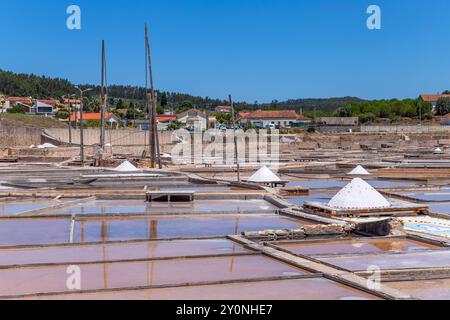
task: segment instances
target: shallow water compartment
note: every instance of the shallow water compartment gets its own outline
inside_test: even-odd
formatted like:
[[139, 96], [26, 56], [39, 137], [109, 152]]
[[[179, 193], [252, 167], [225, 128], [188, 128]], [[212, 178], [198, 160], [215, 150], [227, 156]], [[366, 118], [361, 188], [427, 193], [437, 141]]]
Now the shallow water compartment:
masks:
[[409, 294], [416, 298], [424, 300], [450, 300], [450, 279], [429, 279], [431, 280], [411, 281], [389, 282], [384, 284], [387, 286], [395, 289], [400, 290]]
[[438, 246], [413, 240], [405, 239], [352, 239], [350, 240], [320, 241], [315, 242], [295, 243], [290, 244], [286, 243], [277, 244], [277, 247], [287, 250], [295, 254], [312, 256], [319, 255], [334, 255], [372, 253], [397, 252], [410, 252], [427, 249], [438, 249]]
[[15, 215], [21, 213], [44, 208], [60, 204], [63, 202], [43, 200], [18, 200], [16, 201], [0, 201], [0, 215]]
[[182, 238], [213, 237], [239, 234], [245, 231], [258, 231], [270, 229], [297, 229], [306, 224], [311, 224], [311, 222], [282, 216], [275, 214], [210, 214], [204, 215], [154, 216], [144, 218], [140, 217], [132, 218], [77, 218], [74, 228], [74, 238], [70, 239], [71, 219], [9, 219], [0, 221], [0, 246], [67, 243], [80, 243], [114, 241], [155, 239]]
[[153, 289], [142, 290], [89, 294], [61, 295], [46, 297], [46, 299], [53, 299], [62, 300], [66, 299], [77, 300], [188, 300], [192, 299], [201, 300], [246, 300], [250, 299], [255, 300], [379, 300], [377, 297], [356, 289], [322, 278], [312, 278], [310, 279], [298, 279], [225, 284], [217, 285], [199, 286]]
[[382, 270], [414, 269], [419, 268], [437, 268], [450, 267], [450, 251], [447, 250], [443, 251], [422, 252], [401, 254], [387, 254], [354, 256], [338, 257], [332, 257], [320, 258], [321, 261], [352, 271], [365, 271], [372, 266], [376, 266]]
[[207, 212], [220, 212], [224, 211], [231, 212], [260, 211], [276, 210], [276, 207], [264, 200], [253, 200], [194, 200], [193, 202], [177, 203], [157, 202], [147, 203], [142, 200], [121, 200], [105, 201], [97, 200], [61, 209], [51, 210], [47, 214], [81, 215], [96, 214], [154, 214], [160, 212], [166, 213]]
[[[209, 281], [226, 281], [244, 279], [251, 279], [289, 275], [305, 275], [309, 272], [260, 255], [250, 256], [232, 256], [216, 258], [200, 258], [163, 260], [144, 262], [105, 263], [80, 266], [83, 277], [82, 290], [116, 289], [158, 285], [169, 285], [195, 283]], [[68, 292], [66, 284], [67, 278], [67, 266], [51, 266], [47, 267], [34, 267], [0, 270], [0, 296], [35, 294], [37, 293]]]
[[117, 243], [97, 245], [67, 246], [57, 246], [30, 248], [4, 249], [0, 249], [0, 266], [18, 266], [38, 264], [61, 264], [80, 263], [150, 259], [215, 255], [243, 254], [253, 252], [229, 240], [223, 239], [209, 239], [207, 240], [186, 240], [164, 241], [153, 241], [125, 243]]

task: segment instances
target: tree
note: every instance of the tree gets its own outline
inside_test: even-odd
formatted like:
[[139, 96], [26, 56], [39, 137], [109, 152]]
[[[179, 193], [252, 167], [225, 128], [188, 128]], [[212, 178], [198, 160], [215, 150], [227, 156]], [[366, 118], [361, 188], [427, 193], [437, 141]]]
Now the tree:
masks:
[[218, 112], [216, 112], [213, 114], [216, 119], [218, 123], [225, 124], [226, 124], [230, 123], [231, 119], [231, 114], [226, 114]]
[[423, 101], [422, 99], [418, 99], [417, 101], [416, 108], [416, 116], [417, 118], [422, 120], [431, 119], [432, 117], [432, 104], [429, 102]]
[[446, 115], [446, 114], [450, 113], [450, 98], [441, 98], [437, 101], [436, 110], [436, 114], [440, 116]]
[[173, 122], [168, 125], [168, 129], [171, 130], [176, 130], [180, 129], [183, 124], [181, 122], [177, 121]]
[[122, 99], [119, 99], [116, 105], [116, 109], [124, 109], [125, 107], [125, 106]]
[[352, 110], [351, 106], [345, 106], [347, 107], [342, 107], [337, 109], [335, 113], [335, 116], [340, 117], [352, 117]]
[[16, 114], [24, 114], [26, 113], [24, 108], [22, 106], [18, 105], [13, 105], [13, 107], [7, 110], [7, 113]]
[[166, 93], [164, 91], [161, 95], [161, 101], [160, 103], [162, 107], [166, 107], [168, 104], [168, 98]]
[[193, 108], [193, 103], [191, 101], [185, 100], [187, 101], [183, 101], [179, 107], [177, 108], [177, 112], [178, 114], [184, 112]]
[[96, 99], [92, 99], [87, 106], [87, 110], [91, 112], [100, 112], [101, 102], [100, 103], [99, 99], [95, 98]]
[[165, 113], [165, 111], [164, 107], [160, 106], [157, 106], [157, 110], [156, 110], [158, 115], [159, 113], [160, 115]]

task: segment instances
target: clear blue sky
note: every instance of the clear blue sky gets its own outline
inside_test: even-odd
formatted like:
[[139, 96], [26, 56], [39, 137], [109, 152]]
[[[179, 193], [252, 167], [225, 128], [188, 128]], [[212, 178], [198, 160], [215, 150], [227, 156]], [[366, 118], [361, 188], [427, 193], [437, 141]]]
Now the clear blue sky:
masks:
[[[147, 21], [150, 27], [156, 86], [160, 89], [224, 99], [230, 93], [238, 100], [266, 102], [275, 99], [345, 96], [349, 95], [365, 98], [393, 98], [416, 97], [420, 92], [435, 93], [450, 88], [450, 18], [450, 1], [446, 0], [233, 0], [121, 0], [112, 1], [92, 0], [0, 0], [0, 68], [12, 71], [67, 78], [76, 83], [98, 83], [100, 79], [100, 48], [102, 39], [107, 40], [109, 83], [139, 85], [144, 84], [144, 45], [143, 24]], [[66, 8], [71, 4], [80, 5], [82, 12], [82, 30], [70, 32], [66, 27]], [[369, 31], [366, 26], [366, 9], [371, 4], [378, 4], [382, 10], [382, 31]]]

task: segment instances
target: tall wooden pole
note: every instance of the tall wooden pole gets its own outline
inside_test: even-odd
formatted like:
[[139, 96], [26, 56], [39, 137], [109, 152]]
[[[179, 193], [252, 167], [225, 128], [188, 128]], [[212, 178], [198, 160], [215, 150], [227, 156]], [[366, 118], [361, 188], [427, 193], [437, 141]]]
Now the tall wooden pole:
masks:
[[84, 167], [85, 158], [84, 153], [84, 140], [83, 125], [84, 127], [83, 120], [83, 90], [80, 89], [80, 156], [81, 166]]
[[100, 135], [100, 146], [103, 151], [104, 151], [105, 145], [105, 118], [106, 102], [105, 81], [105, 42], [106, 41], [102, 40], [102, 62], [101, 89], [101, 104]]
[[150, 93], [148, 96], [149, 123], [149, 134], [150, 138], [149, 142], [150, 146], [151, 166], [152, 168], [156, 168], [156, 164], [158, 163], [159, 168], [162, 169], [161, 161], [159, 151], [159, 141], [157, 125], [156, 116], [156, 104], [157, 104], [155, 92], [152, 72], [151, 53], [148, 32], [148, 28], [146, 23], [145, 26], [145, 33], [147, 54], [147, 58], [149, 70], [150, 88]]
[[234, 153], [235, 161], [237, 168], [237, 179], [239, 183], [241, 181], [240, 176], [240, 166], [238, 156], [238, 150], [237, 141], [236, 130], [235, 115], [234, 106], [231, 95], [229, 95], [229, 103], [231, 107], [232, 119], [233, 126], [234, 146]]
[[72, 110], [72, 106], [71, 99], [70, 95], [68, 95], [69, 111], [68, 113], [69, 115], [68, 127], [69, 131], [69, 146], [72, 147], [72, 131], [71, 124]]

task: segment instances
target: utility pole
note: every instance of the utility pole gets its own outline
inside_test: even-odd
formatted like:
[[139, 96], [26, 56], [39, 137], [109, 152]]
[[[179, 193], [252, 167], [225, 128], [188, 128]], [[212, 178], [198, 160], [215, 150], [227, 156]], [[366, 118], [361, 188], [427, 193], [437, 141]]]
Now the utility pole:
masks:
[[234, 146], [234, 153], [235, 161], [237, 168], [237, 179], [239, 183], [241, 181], [240, 176], [240, 166], [238, 156], [238, 150], [237, 141], [236, 130], [235, 115], [234, 106], [231, 95], [229, 95], [229, 103], [231, 107], [232, 119], [233, 126]]
[[0, 130], [2, 126], [2, 116], [5, 109], [4, 108], [3, 102], [1, 102], [2, 106], [1, 104], [0, 115]]
[[[68, 97], [68, 101], [69, 111], [68, 109], [69, 117], [68, 121], [69, 129], [69, 146], [71, 146], [73, 145], [72, 136], [72, 123], [71, 119], [73, 108], [72, 99], [76, 100], [76, 95], [72, 94], [68, 94], [67, 97]], [[74, 114], [75, 120], [76, 123], [77, 121], [77, 114], [76, 110]]]
[[150, 93], [151, 94], [147, 95], [148, 99], [149, 127], [149, 141], [150, 145], [151, 167], [155, 169], [158, 162], [159, 169], [162, 169], [161, 158], [160, 160], [159, 142], [158, 131], [156, 117], [156, 104], [157, 104], [155, 92], [152, 72], [151, 53], [148, 32], [148, 28], [146, 23], [145, 26], [145, 33], [147, 60], [149, 69], [150, 87]]
[[81, 166], [84, 167], [85, 158], [84, 155], [84, 145], [83, 126], [83, 94], [86, 92], [93, 90], [93, 89], [90, 88], [83, 90], [78, 87], [76, 87], [80, 92], [80, 156]]
[[105, 119], [106, 101], [107, 99], [105, 89], [105, 75], [106, 71], [105, 58], [105, 42], [106, 41], [102, 40], [102, 62], [101, 89], [101, 112], [100, 119], [101, 117], [100, 124], [100, 146], [103, 151], [105, 150]]
[[68, 115], [69, 115], [68, 117], [69, 141], [69, 145], [71, 148], [72, 144], [72, 139], [71, 122], [71, 118], [72, 114], [71, 113], [72, 109], [72, 105], [70, 95], [68, 95], [68, 102], [69, 106]]

